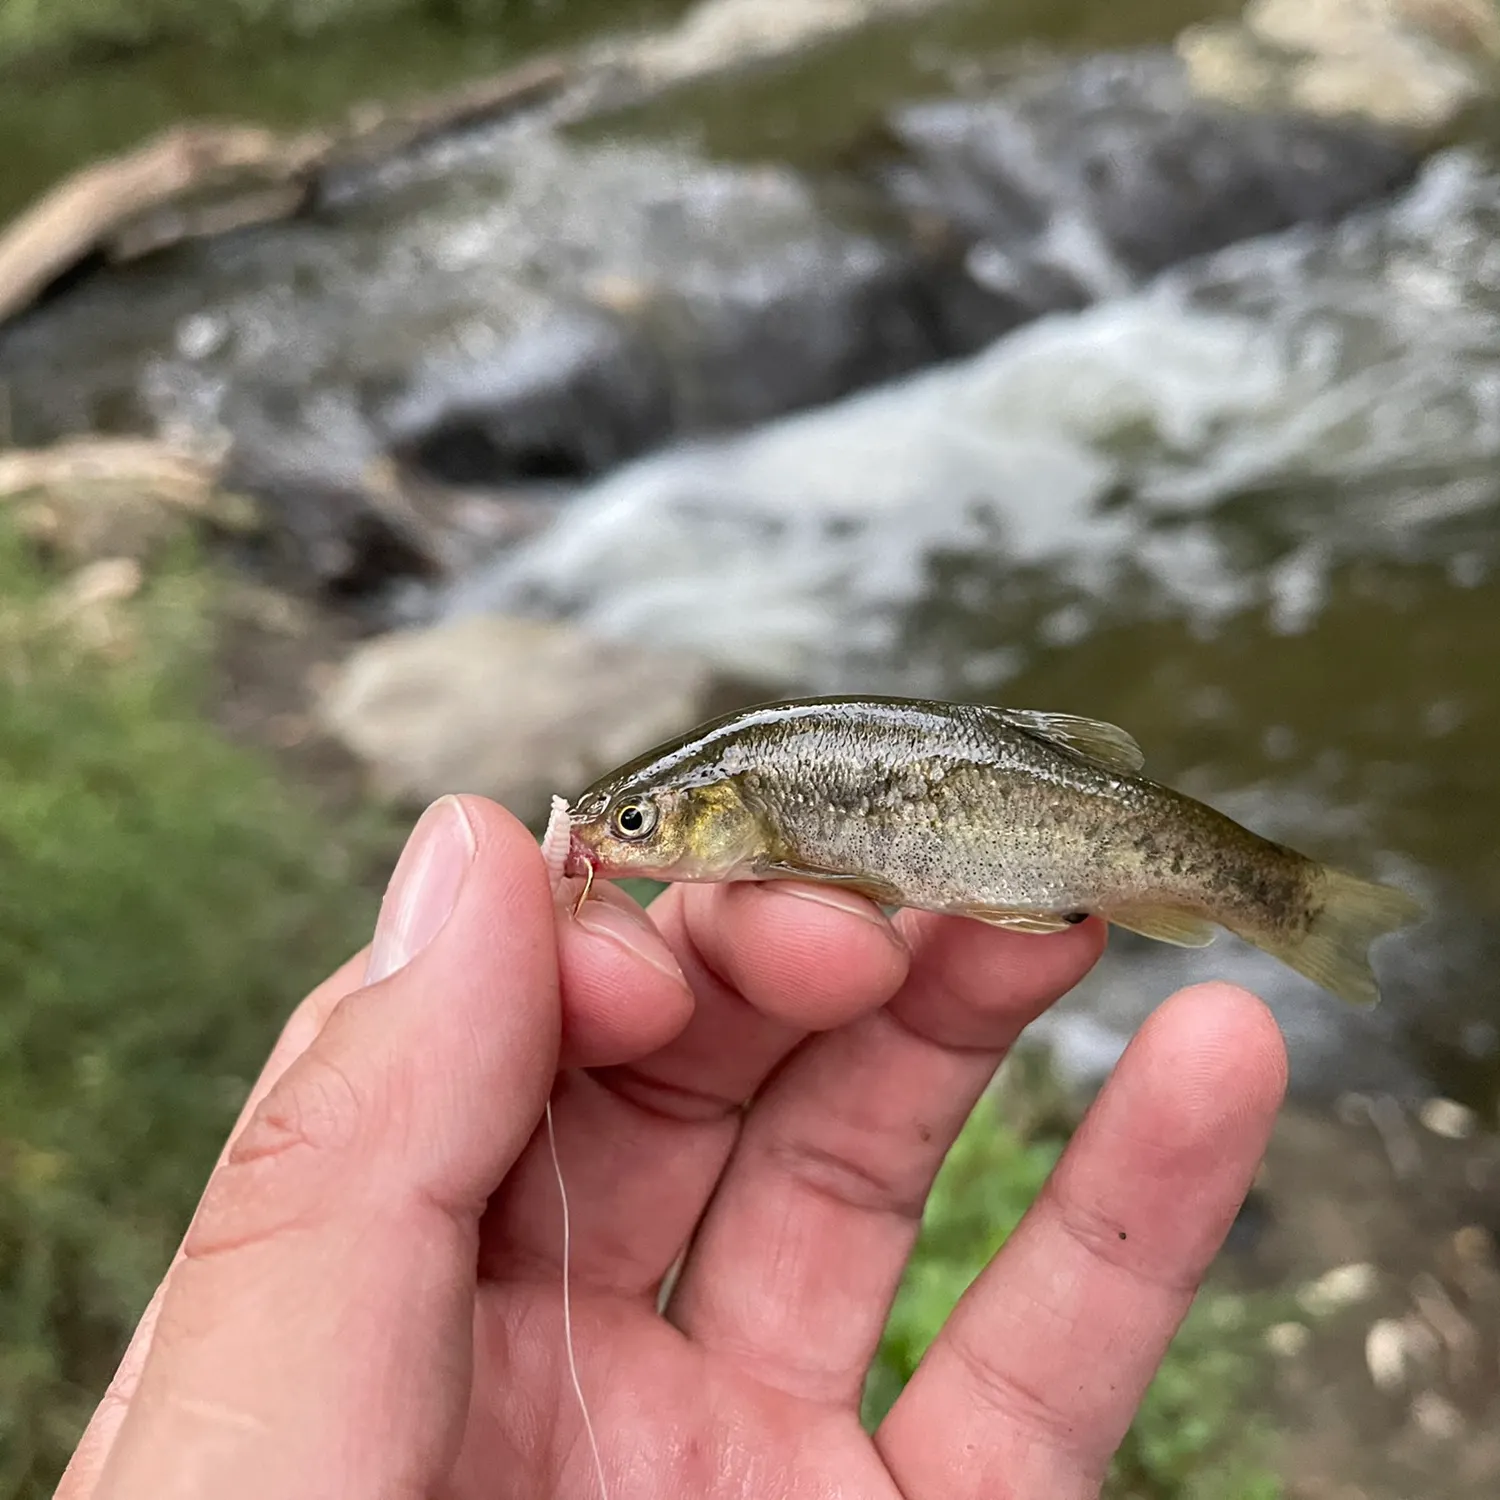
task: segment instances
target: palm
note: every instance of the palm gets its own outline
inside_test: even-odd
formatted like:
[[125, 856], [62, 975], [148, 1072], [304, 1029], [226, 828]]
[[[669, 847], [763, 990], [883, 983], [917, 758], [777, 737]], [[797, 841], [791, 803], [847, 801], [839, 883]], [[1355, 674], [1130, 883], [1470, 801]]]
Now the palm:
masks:
[[[579, 1368], [604, 1461], [609, 1500], [739, 1500], [743, 1497], [857, 1495], [863, 1500], [897, 1500], [899, 1493], [855, 1410], [801, 1398], [765, 1383], [729, 1357], [704, 1352], [651, 1311], [615, 1298], [582, 1298], [575, 1305]], [[522, 1292], [491, 1287], [482, 1290], [476, 1323], [478, 1361], [468, 1431], [446, 1500], [493, 1500], [496, 1475], [507, 1475], [518, 1500], [604, 1500], [560, 1341], [561, 1305], [554, 1292], [540, 1288]], [[544, 1410], [517, 1411], [512, 1393], [519, 1388], [547, 1393]]]

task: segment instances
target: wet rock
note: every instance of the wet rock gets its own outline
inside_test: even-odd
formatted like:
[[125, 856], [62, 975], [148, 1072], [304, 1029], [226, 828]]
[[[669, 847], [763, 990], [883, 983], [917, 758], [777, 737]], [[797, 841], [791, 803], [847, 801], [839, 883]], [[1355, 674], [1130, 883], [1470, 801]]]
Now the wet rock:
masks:
[[373, 785], [385, 796], [421, 803], [452, 790], [488, 794], [528, 820], [543, 818], [553, 793], [571, 797], [609, 768], [711, 714], [747, 700], [748, 687], [727, 682], [693, 656], [607, 642], [566, 626], [497, 618], [482, 618], [376, 638], [354, 651], [322, 693], [317, 715], [323, 728], [367, 765]]
[[1434, 1098], [1427, 1101], [1421, 1106], [1418, 1117], [1425, 1128], [1435, 1134], [1454, 1140], [1468, 1139], [1478, 1127], [1478, 1117], [1474, 1111], [1455, 1101], [1442, 1098]]
[[1445, 1442], [1453, 1442], [1462, 1436], [1466, 1424], [1462, 1413], [1450, 1400], [1435, 1391], [1424, 1391], [1415, 1396], [1410, 1407], [1413, 1420], [1426, 1437]]
[[1301, 1357], [1306, 1351], [1312, 1340], [1311, 1330], [1304, 1324], [1296, 1322], [1285, 1322], [1274, 1325], [1266, 1331], [1265, 1340], [1266, 1347], [1279, 1358], [1292, 1359]]
[[1373, 1296], [1378, 1286], [1378, 1273], [1374, 1266], [1366, 1262], [1356, 1262], [1333, 1268], [1299, 1290], [1296, 1298], [1304, 1310], [1316, 1317], [1326, 1316], [1366, 1301]]
[[969, 266], [986, 287], [1019, 297], [1033, 312], [1083, 303], [1131, 289], [1163, 268], [1242, 240], [1301, 223], [1328, 223], [1409, 180], [1417, 165], [1412, 151], [1383, 134], [1286, 112], [1247, 113], [1195, 95], [1191, 74], [1172, 53], [1151, 51], [1101, 56], [1023, 79], [994, 97], [980, 102], [950, 101], [901, 112], [892, 125], [905, 157], [884, 174], [891, 192], [910, 212], [940, 215], [974, 238]]
[[1468, 107], [1495, 94], [1500, 53], [1500, 20], [1489, 0], [1252, 0], [1240, 21], [1193, 27], [1180, 39], [1179, 50], [1203, 95], [1254, 108], [1292, 108], [1332, 118], [1364, 120], [1430, 137], [1448, 128]]
[[1371, 1325], [1366, 1334], [1365, 1358], [1370, 1377], [1377, 1389], [1388, 1395], [1398, 1392], [1406, 1382], [1412, 1366], [1430, 1361], [1436, 1351], [1436, 1338], [1418, 1319], [1409, 1316], [1401, 1318], [1381, 1318]]
[[597, 295], [610, 298], [615, 307], [559, 307], [551, 316], [492, 351], [466, 359], [440, 355], [413, 369], [408, 389], [388, 405], [378, 418], [391, 453], [406, 465], [449, 483], [580, 482], [664, 441], [674, 428], [669, 369], [642, 335], [641, 321], [659, 294], [655, 284], [617, 274], [599, 280]]
[[261, 572], [288, 588], [346, 599], [361, 599], [396, 575], [436, 578], [441, 571], [421, 542], [393, 520], [376, 499], [363, 471], [332, 463], [312, 445], [243, 441], [234, 450], [226, 471], [226, 483], [255, 496], [269, 525], [255, 559]]

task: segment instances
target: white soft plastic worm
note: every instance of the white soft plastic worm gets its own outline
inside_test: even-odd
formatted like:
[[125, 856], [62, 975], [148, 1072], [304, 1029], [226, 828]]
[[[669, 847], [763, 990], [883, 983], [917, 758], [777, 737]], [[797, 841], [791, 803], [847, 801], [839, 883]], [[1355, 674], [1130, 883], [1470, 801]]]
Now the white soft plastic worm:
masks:
[[541, 850], [553, 892], [557, 894], [561, 886], [571, 845], [571, 837], [568, 802], [562, 796], [553, 795], [549, 819], [541, 844]]

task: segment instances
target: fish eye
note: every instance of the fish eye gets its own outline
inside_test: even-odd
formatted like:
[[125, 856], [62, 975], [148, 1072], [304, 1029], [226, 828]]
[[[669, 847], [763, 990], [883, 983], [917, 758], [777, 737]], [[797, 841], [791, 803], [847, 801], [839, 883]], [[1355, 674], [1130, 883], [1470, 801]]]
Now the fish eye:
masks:
[[629, 801], [620, 805], [613, 814], [612, 822], [615, 835], [627, 840], [638, 840], [647, 837], [656, 826], [657, 818], [656, 810], [650, 803], [639, 801]]

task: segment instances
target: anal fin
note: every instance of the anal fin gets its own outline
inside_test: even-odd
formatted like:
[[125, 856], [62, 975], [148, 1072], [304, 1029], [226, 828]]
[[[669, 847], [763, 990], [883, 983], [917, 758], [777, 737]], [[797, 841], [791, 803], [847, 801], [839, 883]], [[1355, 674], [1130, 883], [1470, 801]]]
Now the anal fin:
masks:
[[1186, 948], [1202, 948], [1214, 943], [1217, 934], [1216, 924], [1195, 913], [1175, 908], [1143, 905], [1109, 910], [1102, 915], [1116, 925], [1145, 937]]

